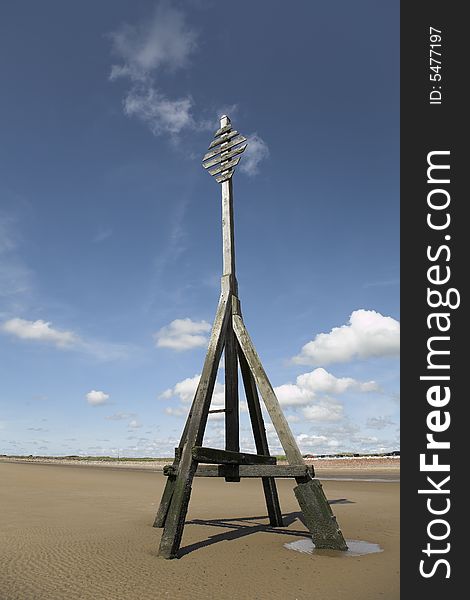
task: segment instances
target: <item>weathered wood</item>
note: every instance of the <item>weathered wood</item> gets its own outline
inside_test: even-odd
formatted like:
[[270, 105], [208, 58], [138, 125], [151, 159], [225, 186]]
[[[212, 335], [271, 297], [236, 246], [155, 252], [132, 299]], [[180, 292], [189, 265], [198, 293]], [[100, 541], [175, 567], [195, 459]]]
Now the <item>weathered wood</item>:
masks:
[[180, 546], [191, 490], [192, 482], [197, 466], [192, 454], [192, 448], [201, 444], [203, 437], [220, 358], [223, 348], [226, 328], [231, 312], [228, 308], [231, 301], [230, 293], [222, 293], [213, 325], [209, 345], [196, 395], [193, 402], [192, 413], [187, 430], [186, 440], [182, 449], [178, 472], [161, 540], [158, 555], [167, 558], [176, 558]]
[[230, 151], [223, 151], [220, 155], [213, 159], [207, 162], [203, 162], [202, 166], [206, 169], [221, 162], [229, 159], [239, 154], [243, 153], [247, 146], [246, 143]]
[[316, 479], [312, 479], [298, 485], [293, 489], [305, 519], [305, 522], [312, 535], [312, 539], [317, 549], [332, 549], [344, 551], [348, 549], [347, 545], [333, 513], [324, 493], [320, 482]]
[[194, 460], [200, 463], [235, 465], [250, 465], [259, 464], [276, 465], [276, 458], [268, 455], [262, 455], [240, 452], [229, 451], [220, 449], [208, 448], [199, 446], [195, 446], [192, 451], [192, 455]]
[[[261, 454], [269, 455], [270, 453], [260, 404], [256, 385], [248, 364], [242, 351], [237, 341], [237, 351], [239, 356], [240, 368], [242, 375], [252, 427], [257, 452]], [[272, 477], [264, 476], [262, 482], [268, 514], [271, 526], [276, 527], [283, 527], [283, 521], [277, 489], [275, 481]], [[241, 312], [239, 298], [232, 296], [232, 311], [239, 315]], [[302, 467], [302, 476], [306, 475], [305, 471]]]
[[301, 465], [305, 464], [299, 449], [285, 417], [282, 411], [271, 384], [265, 372], [258, 355], [252, 343], [242, 319], [240, 315], [233, 315], [232, 322], [234, 330], [242, 351], [246, 359], [265, 404], [289, 463]]
[[218, 166], [215, 168], [209, 169], [209, 171], [208, 171], [211, 175], [215, 175], [224, 171], [228, 170], [229, 168], [237, 166], [241, 159], [241, 157], [239, 156], [227, 162], [222, 163]]
[[228, 132], [213, 140], [209, 146], [209, 150], [225, 142], [231, 139], [237, 135], [239, 131], [233, 130], [229, 132]]
[[224, 413], [225, 413], [232, 412], [226, 409], [212, 409], [214, 410], [209, 410], [209, 414]]
[[203, 162], [235, 146], [242, 143], [247, 141], [247, 138], [242, 135], [238, 135], [237, 137], [229, 141], [224, 143], [218, 147], [206, 153], [203, 158]]
[[[153, 526], [156, 527], [163, 527], [166, 521], [166, 517], [168, 512], [175, 487], [175, 481], [171, 479], [168, 479], [164, 490]], [[183, 431], [180, 440], [179, 446], [175, 448], [175, 458], [173, 464], [176, 473], [180, 461], [182, 449], [187, 439], [187, 433], [191, 417], [194, 404], [194, 399], [187, 417]], [[196, 391], [195, 398], [197, 397], [197, 389]]]
[[[278, 478], [293, 478], [309, 476], [313, 476], [313, 467], [306, 465], [235, 465], [239, 478], [261, 478], [265, 479]], [[198, 466], [195, 475], [197, 477], [226, 477], [229, 470], [233, 469], [234, 465], [211, 465], [206, 464]], [[171, 465], [165, 465], [163, 468], [163, 474], [168, 477], [176, 477], [178, 469]]]
[[215, 178], [218, 183], [221, 183], [229, 180], [232, 176], [234, 172], [234, 169], [229, 169], [228, 171], [224, 171], [221, 175], [216, 176]]
[[[167, 473], [163, 473], [168, 476], [168, 477], [155, 519], [152, 527], [160, 528], [164, 526], [165, 524], [168, 512], [174, 492], [176, 480], [175, 475], [171, 476], [171, 470]], [[170, 465], [174, 475], [177, 471], [177, 464], [174, 463], [173, 465]]]
[[220, 128], [215, 132], [214, 137], [216, 137], [220, 135], [229, 131], [230, 131], [231, 127], [231, 123], [227, 116], [228, 122], [228, 124]]
[[[225, 450], [230, 451], [239, 452], [239, 407], [238, 374], [237, 343], [232, 326], [231, 319], [229, 319], [225, 337], [224, 357], [225, 365], [225, 408], [226, 412], [225, 421]], [[237, 482], [241, 480], [238, 476], [232, 477], [228, 475], [225, 481]]]
[[233, 190], [232, 181], [222, 182], [222, 230], [223, 252], [223, 275], [234, 275], [229, 280], [232, 292], [237, 295], [237, 286], [235, 276], [235, 253], [234, 230], [233, 205]]

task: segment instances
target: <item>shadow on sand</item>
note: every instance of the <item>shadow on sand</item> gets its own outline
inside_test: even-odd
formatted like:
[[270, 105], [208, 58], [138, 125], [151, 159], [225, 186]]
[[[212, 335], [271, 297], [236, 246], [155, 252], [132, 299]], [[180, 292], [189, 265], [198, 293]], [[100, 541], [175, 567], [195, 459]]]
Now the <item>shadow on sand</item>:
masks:
[[[300, 511], [285, 514], [283, 515], [284, 527], [272, 527], [266, 523], [267, 517], [263, 516], [246, 517], [231, 519], [214, 519], [210, 520], [194, 519], [186, 522], [187, 525], [200, 525], [221, 528], [223, 531], [213, 534], [206, 539], [180, 548], [179, 557], [182, 557], [196, 550], [224, 541], [228, 541], [238, 539], [261, 532], [266, 533], [274, 533], [288, 536], [303, 537], [310, 537], [308, 530], [302, 530], [286, 529], [297, 520], [304, 524], [303, 515]], [[353, 502], [344, 498], [329, 501], [330, 504], [348, 504]]]

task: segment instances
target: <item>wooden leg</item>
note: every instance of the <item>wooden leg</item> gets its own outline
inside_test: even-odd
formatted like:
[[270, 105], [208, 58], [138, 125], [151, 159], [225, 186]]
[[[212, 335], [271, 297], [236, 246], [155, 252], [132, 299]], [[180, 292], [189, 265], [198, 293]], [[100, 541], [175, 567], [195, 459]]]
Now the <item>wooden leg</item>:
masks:
[[[304, 464], [302, 456], [275, 394], [240, 315], [233, 314], [233, 327], [242, 352], [245, 357], [257, 385], [260, 391], [289, 463], [290, 465]], [[308, 477], [295, 478], [298, 484], [294, 491], [305, 519], [307, 526], [312, 534], [312, 538], [317, 547], [343, 550], [347, 550], [347, 546], [341, 531], [324, 494], [319, 481]]]
[[[234, 332], [233, 333], [231, 313], [227, 325], [224, 349], [225, 369], [225, 449], [231, 451], [239, 452], [240, 448], [239, 443], [239, 411], [238, 378], [237, 344]], [[233, 482], [239, 482], [241, 477], [233, 476], [227, 476], [224, 481]]]
[[201, 445], [208, 416], [209, 407], [216, 378], [219, 361], [223, 348], [226, 329], [231, 312], [228, 308], [229, 294], [222, 292], [213, 326], [210, 340], [200, 381], [193, 404], [192, 412], [187, 429], [187, 438], [182, 449], [180, 462], [161, 540], [158, 555], [165, 558], [176, 558], [179, 549], [191, 492], [192, 481], [197, 467], [197, 462], [193, 459], [192, 450], [194, 446]]
[[[253, 432], [256, 448], [258, 454], [269, 455], [269, 448], [260, 404], [255, 382], [245, 357], [240, 347], [238, 345], [238, 352], [240, 365], [247, 401]], [[270, 525], [274, 527], [283, 527], [283, 522], [282, 513], [280, 507], [276, 484], [274, 477], [262, 477], [262, 483], [265, 496]]]
[[[162, 528], [165, 524], [167, 515], [173, 495], [176, 481], [176, 477], [168, 477], [162, 497], [160, 503], [158, 511], [154, 521], [153, 527]], [[173, 465], [177, 468], [178, 464], [177, 461], [174, 461]]]
[[[153, 527], [160, 528], [164, 527], [167, 515], [175, 487], [176, 479], [175, 477], [168, 477], [153, 526]], [[186, 421], [174, 461], [172, 466], [177, 470], [178, 468], [182, 449], [187, 438], [187, 433], [194, 405], [194, 399]], [[197, 389], [196, 391], [195, 397], [197, 397]]]
[[332, 549], [344, 551], [348, 549], [346, 542], [324, 493], [320, 482], [316, 479], [312, 479], [304, 482], [300, 483], [294, 488], [294, 492], [305, 519], [305, 522], [312, 535], [312, 539], [317, 549]]

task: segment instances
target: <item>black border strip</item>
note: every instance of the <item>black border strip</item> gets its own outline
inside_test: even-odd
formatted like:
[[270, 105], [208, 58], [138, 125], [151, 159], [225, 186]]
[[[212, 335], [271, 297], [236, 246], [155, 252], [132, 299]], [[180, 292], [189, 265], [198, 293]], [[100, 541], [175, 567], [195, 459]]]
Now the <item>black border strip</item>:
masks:
[[[464, 87], [469, 77], [464, 58], [468, 57], [468, 28], [463, 15], [464, 3], [428, 0], [401, 3], [401, 255], [402, 277], [401, 297], [402, 349], [401, 401], [402, 405], [401, 430], [402, 481], [401, 502], [401, 594], [402, 598], [451, 599], [460, 597], [457, 590], [463, 583], [463, 552], [459, 553], [459, 540], [466, 539], [467, 522], [464, 517], [457, 519], [457, 509], [466, 502], [463, 486], [466, 459], [464, 441], [468, 436], [464, 410], [470, 401], [465, 386], [467, 363], [466, 282], [470, 270], [467, 265], [470, 254], [465, 242], [469, 235], [464, 213], [470, 200], [463, 188], [468, 169], [466, 159], [469, 154], [463, 142], [467, 125]], [[450, 449], [430, 450], [426, 448], [429, 426], [426, 420], [430, 412], [438, 409], [427, 402], [427, 390], [432, 385], [450, 386], [451, 398], [447, 405], [439, 407], [441, 420], [448, 411], [451, 421], [447, 430], [435, 435], [436, 439], [450, 442]], [[426, 221], [429, 211], [427, 195], [433, 188], [446, 190], [452, 199], [447, 210], [435, 211], [432, 218], [443, 220], [448, 209], [451, 220], [446, 230], [433, 230]], [[449, 151], [449, 155], [436, 155], [435, 162], [450, 163], [450, 184], [436, 184], [427, 182], [428, 152]], [[458, 289], [461, 302], [458, 308], [430, 308], [427, 298], [427, 287], [441, 290], [443, 294], [450, 288]], [[428, 343], [430, 336], [450, 336], [450, 341], [434, 341], [451, 352], [434, 361], [451, 365], [449, 370], [428, 368]], [[442, 61], [440, 69], [432, 71], [430, 67], [430, 26], [442, 31]], [[426, 462], [430, 462], [435, 451], [439, 461], [450, 465], [450, 472], [423, 472], [420, 468], [420, 454], [427, 453]], [[436, 331], [436, 320], [431, 320], [432, 327], [428, 329], [427, 318], [431, 312], [447, 312], [450, 316], [450, 330], [445, 333]], [[449, 283], [431, 286], [428, 279], [428, 268], [438, 263], [441, 273], [451, 273]], [[433, 489], [426, 477], [431, 476], [438, 485], [449, 474], [451, 479], [440, 489], [451, 489], [449, 494], [419, 494], [418, 489]], [[439, 517], [448, 522], [451, 533], [440, 541], [430, 539], [428, 529], [437, 537], [446, 535], [447, 527], [444, 523], [429, 523]], [[450, 382], [420, 380], [420, 375], [450, 375]], [[429, 104], [433, 84], [442, 94], [441, 104]], [[444, 248], [433, 262], [427, 256], [427, 247], [431, 246], [431, 255], [435, 257], [439, 246], [449, 246], [450, 260]], [[429, 514], [428, 497], [431, 508], [443, 510], [450, 499], [449, 511], [441, 516]], [[441, 82], [431, 82], [430, 78], [437, 71], [442, 77]], [[420, 574], [420, 563], [423, 559], [422, 571], [433, 576], [425, 577]], [[435, 199], [446, 199], [445, 193], [436, 193]], [[439, 559], [447, 560], [450, 568], [443, 562], [436, 565]], [[424, 553], [429, 542], [432, 552]]]

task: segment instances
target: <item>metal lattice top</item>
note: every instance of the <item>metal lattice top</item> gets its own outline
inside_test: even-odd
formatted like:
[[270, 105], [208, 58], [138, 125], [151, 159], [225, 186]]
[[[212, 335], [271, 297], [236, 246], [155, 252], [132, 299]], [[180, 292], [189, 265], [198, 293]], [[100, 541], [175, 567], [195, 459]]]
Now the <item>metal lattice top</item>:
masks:
[[246, 138], [233, 129], [229, 118], [224, 115], [221, 119], [221, 124], [226, 123], [214, 133], [214, 139], [211, 143], [207, 152], [203, 158], [202, 166], [208, 170], [209, 174], [215, 176], [216, 182], [221, 183], [230, 179], [234, 173], [234, 169], [238, 164], [241, 158], [241, 155], [247, 147]]

